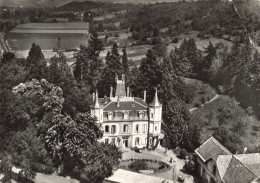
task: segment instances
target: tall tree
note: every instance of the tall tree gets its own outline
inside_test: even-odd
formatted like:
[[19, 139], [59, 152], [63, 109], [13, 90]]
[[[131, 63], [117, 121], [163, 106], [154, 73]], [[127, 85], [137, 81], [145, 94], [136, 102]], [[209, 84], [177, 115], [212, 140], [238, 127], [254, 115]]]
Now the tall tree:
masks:
[[66, 161], [73, 162], [75, 163], [72, 166], [72, 171], [80, 176], [82, 172], [88, 181], [92, 182], [96, 182], [101, 181], [106, 177], [112, 175], [113, 167], [118, 165], [121, 158], [122, 154], [115, 145], [111, 145], [101, 144], [96, 141], [102, 137], [103, 133], [100, 129], [99, 125], [97, 125], [94, 118], [92, 118], [90, 114], [78, 113], [73, 121], [70, 117], [58, 115], [54, 118], [53, 122], [53, 126], [48, 130], [45, 137], [47, 146], [50, 152], [56, 161], [62, 164], [66, 169]]
[[192, 118], [192, 117], [187, 109], [183, 106], [181, 101], [177, 99], [176, 101], [175, 99], [166, 103], [165, 110], [163, 117], [164, 123], [165, 124], [164, 128], [167, 134], [166, 137], [167, 138], [169, 143], [168, 144], [169, 148], [173, 148], [179, 147], [184, 148], [189, 151], [193, 151], [194, 149], [198, 147], [199, 143], [200, 137], [199, 129], [191, 124]]
[[28, 54], [28, 56], [26, 60], [26, 66], [29, 72], [28, 78], [27, 78], [28, 80], [33, 79], [39, 79], [46, 78], [46, 77], [48, 73], [47, 68], [47, 64], [44, 58], [44, 56], [39, 45], [37, 45], [34, 43], [33, 43], [30, 50]]
[[201, 51], [197, 49], [196, 44], [194, 39], [191, 39], [187, 40], [185, 38], [180, 47], [181, 48], [175, 48], [175, 51], [172, 51], [170, 55], [171, 55], [173, 66], [176, 70], [176, 74], [177, 74], [181, 76], [188, 76], [188, 77], [198, 72], [201, 60], [202, 60], [202, 56]]
[[101, 96], [107, 95], [108, 97], [110, 89], [111, 86], [115, 88], [116, 85], [115, 78], [116, 75], [121, 76], [124, 70], [123, 69], [122, 63], [120, 60], [120, 56], [118, 52], [118, 48], [116, 43], [112, 46], [111, 50], [111, 54], [109, 51], [105, 59], [106, 61], [104, 69], [102, 73], [102, 76], [101, 81], [99, 84], [99, 90], [101, 94]]
[[198, 71], [199, 71], [199, 77], [200, 77], [204, 80], [209, 81], [210, 78], [212, 73], [211, 68], [213, 63], [216, 58], [217, 54], [217, 50], [216, 49], [212, 44], [213, 43], [209, 42], [209, 46], [206, 48], [205, 52], [206, 56], [204, 57], [203, 58], [201, 65]]
[[129, 69], [129, 67], [127, 55], [126, 47], [125, 46], [122, 50], [123, 53], [122, 58], [122, 64], [124, 72], [125, 76], [126, 74], [126, 80], [128, 84]]
[[154, 88], [155, 87], [161, 83], [162, 79], [162, 72], [160, 68], [159, 62], [158, 62], [157, 58], [152, 51], [152, 50], [149, 49], [147, 52], [146, 56], [147, 57], [142, 59], [140, 64], [139, 71], [139, 75], [137, 83], [138, 86], [142, 86], [139, 90], [135, 91], [139, 97], [141, 94], [143, 89], [146, 89], [147, 91], [147, 101], [150, 102], [152, 101]]
[[87, 47], [82, 45], [80, 46], [80, 50], [77, 56], [76, 63], [76, 67], [74, 71], [74, 75], [76, 79], [82, 83], [84, 85], [89, 85], [92, 90], [92, 91], [96, 88], [101, 76], [101, 73], [103, 65], [102, 61], [99, 57], [100, 52], [103, 50], [103, 45], [102, 41], [98, 38], [98, 34], [95, 32], [93, 32], [90, 37]]

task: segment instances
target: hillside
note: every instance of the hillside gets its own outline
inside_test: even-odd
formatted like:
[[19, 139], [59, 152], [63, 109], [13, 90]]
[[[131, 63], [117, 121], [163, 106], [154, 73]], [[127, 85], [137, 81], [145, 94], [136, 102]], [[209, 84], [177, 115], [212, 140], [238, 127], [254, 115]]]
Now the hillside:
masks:
[[106, 4], [108, 3], [99, 2], [87, 1], [81, 2], [77, 1], [73, 1], [58, 7], [57, 9], [59, 10], [66, 11], [76, 11], [89, 10], [97, 8], [101, 8]]
[[38, 6], [45, 7], [54, 7], [61, 6], [72, 1], [73, 0], [0, 0], [0, 4], [1, 6], [14, 7], [40, 7]]

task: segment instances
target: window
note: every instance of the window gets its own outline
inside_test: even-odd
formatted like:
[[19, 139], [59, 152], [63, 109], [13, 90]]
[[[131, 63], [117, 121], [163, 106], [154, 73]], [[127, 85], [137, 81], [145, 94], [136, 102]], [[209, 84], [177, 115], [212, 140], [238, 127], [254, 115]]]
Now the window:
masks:
[[147, 124], [143, 124], [142, 127], [142, 132], [145, 133], [147, 132]]
[[153, 119], [153, 113], [151, 113], [151, 119]]
[[135, 140], [135, 145], [139, 145], [139, 137], [136, 137]]
[[143, 111], [139, 112], [139, 119], [143, 119], [143, 112], [141, 112]]
[[105, 139], [105, 144], [108, 144], [108, 139]]
[[108, 120], [112, 120], [113, 116], [113, 113], [111, 112], [109, 113], [108, 114]]
[[158, 129], [156, 124], [155, 129], [156, 132]]
[[216, 175], [216, 165], [214, 163], [213, 168], [213, 174]]
[[102, 113], [101, 115], [101, 121], [102, 119]]
[[137, 124], [136, 127], [135, 131], [137, 132], [135, 133], [139, 133], [139, 124]]
[[115, 138], [112, 138], [111, 143], [111, 144], [115, 145]]
[[116, 125], [112, 125], [111, 128], [111, 134], [115, 134], [116, 132]]
[[109, 133], [109, 125], [106, 125], [105, 128], [105, 133]]
[[123, 112], [122, 115], [122, 119], [128, 119], [128, 112]]
[[128, 125], [124, 125], [123, 128], [123, 132], [128, 132]]

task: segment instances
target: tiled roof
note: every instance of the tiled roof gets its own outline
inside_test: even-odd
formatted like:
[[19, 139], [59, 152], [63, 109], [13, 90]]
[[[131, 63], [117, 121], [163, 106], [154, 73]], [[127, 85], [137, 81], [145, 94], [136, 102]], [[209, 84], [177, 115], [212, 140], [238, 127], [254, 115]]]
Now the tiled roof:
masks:
[[260, 177], [260, 154], [258, 153], [252, 153], [248, 154], [244, 154], [234, 155], [237, 159], [257, 176]]
[[219, 174], [221, 179], [223, 179], [224, 176], [231, 160], [232, 156], [233, 155], [220, 155], [217, 160], [216, 163]]
[[205, 162], [209, 160], [209, 159], [213, 159], [216, 162], [219, 155], [231, 155], [231, 152], [229, 151], [222, 145], [213, 137], [212, 137], [205, 142], [198, 148], [195, 151], [198, 156]]
[[260, 154], [258, 153], [250, 153], [252, 154], [247, 154], [229, 155], [220, 155], [217, 160], [217, 165], [218, 169], [221, 179], [223, 179], [227, 172], [227, 170], [229, 167], [233, 167], [232, 163], [237, 162], [233, 161], [233, 162], [231, 161], [232, 157], [234, 157], [243, 165], [239, 168], [248, 169], [243, 171], [249, 171], [255, 175], [255, 176], [260, 177]]
[[117, 107], [117, 102], [111, 102], [106, 105], [103, 110], [106, 111], [124, 110], [147, 110], [147, 107], [135, 101], [120, 101], [119, 103], [119, 107]]
[[223, 182], [226, 183], [250, 183], [256, 179], [258, 177], [253, 173], [241, 163], [238, 159], [233, 156], [232, 157], [230, 161], [229, 165], [223, 178]]

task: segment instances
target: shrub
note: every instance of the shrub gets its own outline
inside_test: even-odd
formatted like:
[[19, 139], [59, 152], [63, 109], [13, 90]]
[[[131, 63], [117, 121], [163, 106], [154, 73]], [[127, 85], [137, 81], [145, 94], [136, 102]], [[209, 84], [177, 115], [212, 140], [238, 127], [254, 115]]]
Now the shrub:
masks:
[[246, 109], [246, 111], [248, 115], [252, 115], [254, 112], [253, 108], [250, 106]]
[[185, 164], [183, 168], [187, 173], [194, 174], [195, 170], [195, 161], [191, 158], [189, 158], [186, 162], [185, 160]]
[[135, 161], [131, 163], [128, 165], [128, 168], [131, 170], [133, 170], [137, 172], [140, 170], [146, 170], [148, 167], [145, 161]]
[[181, 149], [179, 153], [179, 156], [177, 156], [181, 159], [186, 159], [187, 153], [188, 152], [184, 149]]
[[175, 37], [174, 39], [173, 37], [172, 43], [178, 43], [178, 41], [179, 41], [177, 37]]
[[196, 107], [200, 107], [200, 105], [201, 104], [197, 103], [193, 106]]
[[259, 131], [259, 127], [257, 126], [252, 126], [252, 130], [256, 132]]
[[257, 136], [257, 133], [255, 132], [251, 132], [252, 137], [253, 136]]

